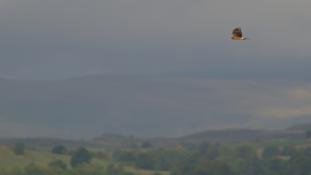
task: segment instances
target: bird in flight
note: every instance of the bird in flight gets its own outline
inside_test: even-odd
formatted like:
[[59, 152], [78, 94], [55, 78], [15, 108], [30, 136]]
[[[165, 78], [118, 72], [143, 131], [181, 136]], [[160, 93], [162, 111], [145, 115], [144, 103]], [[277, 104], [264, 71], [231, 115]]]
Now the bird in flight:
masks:
[[247, 38], [243, 36], [243, 35], [242, 31], [240, 27], [237, 28], [236, 28], [232, 31], [232, 35], [231, 39], [234, 40], [246, 40]]

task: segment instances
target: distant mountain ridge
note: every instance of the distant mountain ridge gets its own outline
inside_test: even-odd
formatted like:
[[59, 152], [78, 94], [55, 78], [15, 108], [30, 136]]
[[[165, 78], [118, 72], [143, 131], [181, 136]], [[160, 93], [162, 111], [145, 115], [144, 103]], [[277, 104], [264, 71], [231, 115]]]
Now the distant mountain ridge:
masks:
[[294, 131], [311, 131], [311, 123], [307, 123], [305, 124], [300, 124], [292, 126], [288, 128], [287, 129], [287, 130]]
[[19, 142], [24, 143], [28, 146], [33, 147], [47, 148], [54, 145], [58, 145], [62, 144], [71, 147], [76, 147], [85, 146], [94, 149], [106, 149], [133, 148], [135, 149], [141, 147], [145, 142], [149, 142], [153, 146], [159, 147], [174, 146], [178, 144], [192, 143], [193, 144], [206, 142], [215, 143], [235, 143], [252, 142], [267, 141], [277, 139], [297, 140], [301, 140], [306, 139], [306, 131], [302, 129], [303, 130], [296, 130], [295, 128], [300, 128], [301, 125], [295, 125], [288, 128], [294, 128], [294, 129], [275, 130], [253, 129], [245, 129], [245, 128], [213, 130], [209, 130], [179, 137], [173, 137], [169, 138], [165, 137], [155, 137], [157, 138], [149, 137], [145, 138], [137, 137], [129, 135], [125, 135], [113, 134], [109, 133], [98, 136], [88, 140], [73, 140], [53, 138], [19, 138], [21, 139], [13, 138], [0, 138], [0, 144], [6, 144], [11, 145]]
[[300, 131], [278, 130], [273, 130], [245, 129], [225, 129], [223, 130], [210, 130], [193, 134], [185, 136], [180, 138], [182, 140], [194, 142], [208, 141], [213, 142], [235, 142], [256, 141], [266, 140], [277, 139], [301, 139], [305, 138], [305, 133], [304, 131]]
[[[270, 86], [242, 81], [226, 80], [217, 80], [202, 78], [147, 76], [99, 75], [94, 75], [60, 80], [20, 80], [0, 79], [0, 137], [25, 137], [32, 136], [39, 137], [82, 138], [90, 138], [101, 133], [115, 133], [123, 135], [132, 135], [140, 137], [178, 137], [206, 129], [223, 128], [227, 126], [241, 127], [253, 122], [254, 117], [262, 123], [268, 123], [270, 128], [274, 123], [281, 127], [287, 126], [293, 119], [287, 120], [256, 116], [247, 115], [253, 111], [240, 112], [235, 109], [244, 109], [245, 101], [237, 99], [251, 99], [262, 96]], [[301, 118], [301, 122], [311, 120], [308, 118]]]

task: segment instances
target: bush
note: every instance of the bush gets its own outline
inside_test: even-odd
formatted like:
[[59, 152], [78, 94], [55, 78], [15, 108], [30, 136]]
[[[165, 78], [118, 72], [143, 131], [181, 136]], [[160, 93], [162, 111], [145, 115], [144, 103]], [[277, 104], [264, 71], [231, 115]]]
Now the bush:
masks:
[[75, 152], [74, 153], [71, 158], [71, 166], [74, 167], [75, 167], [82, 164], [88, 163], [90, 162], [92, 157], [88, 150], [84, 148], [80, 148]]
[[65, 146], [61, 145], [58, 145], [53, 147], [51, 152], [54, 154], [63, 154], [67, 153], [67, 150]]

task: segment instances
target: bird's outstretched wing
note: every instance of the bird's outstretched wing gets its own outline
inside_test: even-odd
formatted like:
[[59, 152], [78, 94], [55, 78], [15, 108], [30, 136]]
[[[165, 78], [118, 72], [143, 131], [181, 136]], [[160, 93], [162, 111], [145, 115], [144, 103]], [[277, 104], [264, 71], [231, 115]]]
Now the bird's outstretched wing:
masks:
[[235, 37], [242, 38], [243, 36], [241, 28], [239, 27], [240, 28], [235, 28], [232, 33], [233, 37]]

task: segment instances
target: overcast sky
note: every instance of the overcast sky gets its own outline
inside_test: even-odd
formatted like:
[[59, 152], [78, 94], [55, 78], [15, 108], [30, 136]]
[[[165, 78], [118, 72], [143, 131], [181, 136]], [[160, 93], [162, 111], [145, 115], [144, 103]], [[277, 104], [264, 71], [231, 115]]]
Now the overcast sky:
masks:
[[[195, 73], [228, 76], [237, 75], [262, 76], [263, 78], [286, 73], [294, 77], [308, 76], [311, 72], [309, 69], [311, 52], [309, 48], [311, 43], [311, 23], [310, 19], [311, 15], [309, 8], [311, 4], [310, 0], [236, 0], [232, 1], [220, 0], [88, 0], [0, 0], [0, 49], [1, 53], [0, 66], [0, 76], [22, 79], [33, 79], [60, 78], [88, 74], [188, 74]], [[231, 42], [230, 37], [232, 29], [240, 25], [250, 40], [246, 42]]]
[[[179, 135], [215, 127], [258, 127], [288, 126], [294, 121], [309, 121], [311, 114], [311, 68], [311, 19], [311, 0], [152, 0], [0, 0], [0, 77], [15, 79], [61, 79], [93, 74], [112, 75], [149, 75], [154, 78], [159, 76], [165, 80], [144, 79], [134, 82], [124, 79], [102, 79], [101, 86], [97, 87], [97, 80], [88, 82], [87, 91], [81, 90], [73, 91], [79, 87], [56, 82], [26, 83], [31, 94], [24, 88], [24, 84], [11, 84], [3, 80], [0, 85], [1, 103], [3, 108], [0, 119], [2, 133], [12, 133], [11, 136], [27, 136], [39, 133], [43, 135], [60, 131], [61, 134], [50, 134], [50, 136], [60, 136], [69, 126], [76, 129], [78, 135], [89, 136], [108, 131], [119, 132], [111, 127], [123, 124], [121, 132], [151, 135]], [[240, 26], [249, 40], [241, 42], [231, 40], [231, 30]], [[86, 119], [86, 115], [94, 122], [89, 133], [79, 130]], [[159, 130], [167, 118], [182, 122], [174, 128], [167, 124], [166, 129]], [[108, 81], [115, 86], [105, 90]], [[55, 129], [63, 122], [65, 130]], [[108, 108], [107, 116], [97, 120]], [[107, 125], [108, 130], [101, 130], [102, 123]], [[35, 123], [39, 117], [43, 116], [41, 124]], [[136, 119], [133, 124], [127, 113]], [[15, 110], [17, 103], [23, 110]], [[40, 111], [36, 111], [38, 104], [42, 105]], [[101, 94], [103, 99], [95, 101]], [[183, 79], [175, 82], [176, 77]], [[76, 125], [72, 126], [72, 121], [76, 121]], [[107, 106], [103, 109], [102, 102]], [[55, 83], [59, 89], [54, 89]], [[53, 116], [59, 116], [58, 121]], [[55, 125], [50, 124], [55, 119]], [[145, 130], [139, 130], [143, 125]]]

